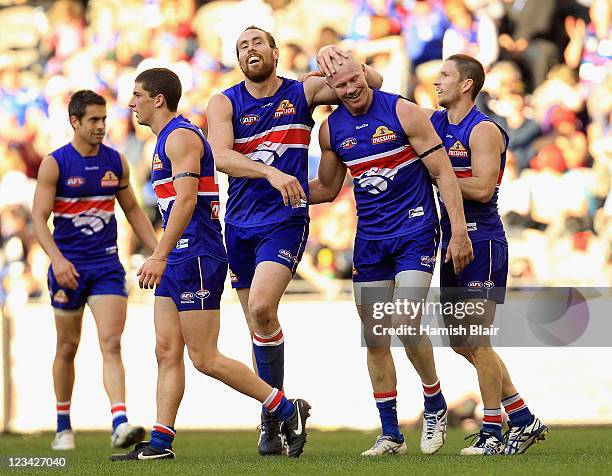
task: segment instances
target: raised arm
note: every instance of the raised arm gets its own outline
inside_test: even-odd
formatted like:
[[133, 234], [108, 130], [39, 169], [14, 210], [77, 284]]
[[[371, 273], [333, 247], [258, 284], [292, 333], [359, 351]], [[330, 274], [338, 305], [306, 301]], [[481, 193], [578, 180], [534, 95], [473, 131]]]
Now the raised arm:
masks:
[[[152, 288], [159, 283], [165, 270], [167, 258], [176, 245], [189, 223], [196, 205], [200, 170], [200, 159], [203, 153], [203, 145], [201, 139], [192, 131], [185, 129], [177, 129], [170, 133], [166, 142], [166, 154], [172, 164], [173, 184], [176, 196], [162, 236], [152, 255], [142, 266], [138, 273], [140, 277], [139, 284], [141, 288]], [[176, 176], [183, 173], [181, 177]]]
[[496, 187], [500, 171], [500, 155], [504, 151], [505, 146], [501, 132], [497, 126], [491, 122], [488, 121], [480, 123], [474, 127], [470, 136], [470, 141], [472, 176], [457, 179], [463, 196], [463, 198], [484, 203], [489, 201], [493, 195]]
[[53, 272], [60, 286], [76, 289], [78, 285], [77, 281], [79, 274], [73, 264], [65, 258], [57, 246], [48, 225], [48, 220], [53, 209], [56, 197], [56, 189], [59, 176], [59, 168], [55, 159], [51, 156], [46, 156], [42, 162], [39, 169], [36, 188], [32, 208], [32, 219], [33, 233], [45, 252], [50, 258]]
[[117, 195], [117, 200], [136, 235], [147, 248], [153, 253], [158, 243], [152, 224], [138, 203], [134, 192], [130, 182], [130, 169], [129, 164], [125, 157], [121, 153], [121, 159], [123, 172], [119, 184]]
[[234, 138], [232, 119], [232, 103], [224, 94], [215, 94], [209, 102], [207, 111], [208, 121], [208, 140], [211, 146], [215, 159], [215, 163], [217, 170], [234, 177], [257, 178], [267, 179], [273, 187], [281, 193], [285, 205], [299, 206], [302, 200], [306, 200], [306, 195], [297, 178], [284, 173], [272, 166], [267, 165], [260, 161], [252, 160], [244, 155], [233, 150]]
[[319, 140], [321, 151], [321, 159], [318, 170], [318, 178], [313, 180], [309, 181], [310, 200], [310, 204], [315, 204], [333, 201], [338, 195], [340, 191], [346, 175], [346, 167], [334, 151], [331, 149], [330, 142], [328, 121], [325, 119], [320, 128], [319, 135]]
[[445, 262], [452, 258], [456, 274], [462, 270], [473, 258], [471, 242], [468, 236], [461, 193], [449, 159], [439, 137], [424, 112], [415, 104], [400, 98], [397, 104], [397, 115], [413, 148], [422, 158], [422, 162], [437, 182], [444, 204], [448, 212], [451, 224], [451, 237]]

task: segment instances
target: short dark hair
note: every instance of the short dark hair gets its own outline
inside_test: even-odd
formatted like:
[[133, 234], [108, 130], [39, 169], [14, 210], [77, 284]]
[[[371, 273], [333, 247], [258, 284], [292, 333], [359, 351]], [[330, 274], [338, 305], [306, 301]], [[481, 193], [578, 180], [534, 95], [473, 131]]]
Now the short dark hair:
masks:
[[[261, 28], [254, 25], [248, 26], [250, 27], [245, 28], [241, 34], [247, 31], [252, 30], [257, 30], [263, 32], [269, 44], [269, 45], [272, 49], [277, 48], [276, 42], [272, 34], [269, 32]], [[238, 46], [236, 43], [236, 55], [238, 58]]]
[[453, 61], [460, 75], [460, 80], [473, 79], [473, 85], [471, 93], [472, 95], [472, 99], [476, 99], [483, 86], [485, 78], [485, 73], [483, 65], [476, 59], [470, 56], [462, 54], [455, 54], [448, 57], [446, 61]]
[[88, 105], [100, 105], [105, 106], [106, 102], [105, 98], [91, 90], [79, 90], [72, 94], [69, 101], [68, 108], [69, 117], [74, 116], [80, 121], [85, 114]]
[[143, 89], [148, 92], [151, 98], [160, 94], [164, 96], [169, 112], [177, 112], [178, 104], [182, 94], [182, 88], [180, 80], [177, 74], [166, 68], [152, 68], [142, 72], [135, 78], [135, 82], [141, 84]]

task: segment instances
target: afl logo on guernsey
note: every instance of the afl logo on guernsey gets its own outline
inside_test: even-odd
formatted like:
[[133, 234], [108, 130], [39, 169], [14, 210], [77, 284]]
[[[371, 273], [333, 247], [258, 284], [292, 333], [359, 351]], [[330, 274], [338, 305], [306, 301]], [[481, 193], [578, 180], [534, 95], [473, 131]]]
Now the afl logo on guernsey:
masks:
[[393, 131], [389, 129], [385, 126], [378, 126], [375, 132], [372, 136], [372, 144], [374, 145], [383, 143], [391, 141], [397, 139], [397, 134]]
[[292, 115], [296, 114], [296, 110], [293, 104], [288, 100], [282, 100], [278, 107], [277, 108], [274, 114], [274, 118], [276, 119], [281, 117], [285, 115]]
[[101, 180], [101, 186], [104, 187], [117, 187], [119, 183], [119, 180], [116, 174], [112, 171], [106, 171], [104, 175]]
[[357, 143], [357, 139], [353, 137], [352, 137], [343, 141], [341, 145], [341, 148], [346, 149], [350, 149], [354, 147]]
[[79, 187], [85, 184], [86, 182], [85, 178], [78, 176], [73, 176], [66, 179], [66, 185], [70, 187], [75, 187], [73, 188]]
[[468, 156], [468, 152], [460, 141], [457, 140], [449, 150], [448, 152], [448, 156], [451, 157], [456, 157], [467, 158]]
[[251, 125], [259, 121], [260, 118], [259, 115], [251, 114], [247, 115], [245, 115], [240, 118], [240, 123], [244, 125]]
[[157, 155], [156, 153], [153, 158], [152, 166], [152, 170], [156, 171], [158, 170], [162, 170], [163, 168], [163, 163], [159, 157], [158, 153]]

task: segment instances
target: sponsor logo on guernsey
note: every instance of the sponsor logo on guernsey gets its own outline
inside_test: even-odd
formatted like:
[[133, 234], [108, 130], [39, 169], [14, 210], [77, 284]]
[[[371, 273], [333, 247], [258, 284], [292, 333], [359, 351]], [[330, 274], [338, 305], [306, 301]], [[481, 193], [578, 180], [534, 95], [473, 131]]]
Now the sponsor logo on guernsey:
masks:
[[219, 220], [220, 206], [220, 202], [218, 201], [211, 201], [211, 219], [215, 220]]
[[468, 156], [468, 152], [461, 142], [458, 140], [456, 140], [452, 147], [449, 149], [448, 154], [449, 157], [454, 157], [467, 158]]
[[355, 129], [358, 130], [368, 126], [370, 125], [367, 123], [363, 123], [365, 124], [362, 124], [355, 126]]
[[177, 250], [189, 248], [189, 239], [187, 238], [182, 238], [177, 241], [176, 248]]
[[409, 218], [419, 217], [424, 215], [424, 210], [423, 206], [420, 206], [409, 210]]
[[195, 293], [195, 297], [199, 298], [200, 299], [205, 299], [209, 297], [210, 295], [210, 291], [204, 289], [200, 289]]
[[70, 187], [75, 187], [73, 188], [79, 187], [85, 184], [87, 180], [83, 177], [77, 176], [72, 176], [66, 179], [66, 185]]
[[239, 279], [237, 275], [230, 269], [229, 270], [230, 280], [233, 284], [234, 283], [238, 282]]
[[281, 101], [274, 113], [274, 118], [276, 119], [281, 117], [285, 115], [292, 115], [296, 114], [296, 110], [294, 106], [290, 101], [285, 99]]
[[244, 125], [251, 125], [259, 121], [260, 117], [259, 115], [253, 114], [247, 114], [249, 115], [245, 115], [240, 118], [240, 123]]
[[156, 153], [153, 158], [152, 165], [152, 170], [156, 171], [158, 170], [162, 170], [163, 168], [163, 163], [160, 158], [158, 154]]
[[493, 288], [494, 286], [494, 282], [490, 280], [487, 280], [483, 282], [484, 287], [487, 289]]
[[68, 303], [69, 299], [65, 291], [61, 289], [55, 293], [53, 297], [53, 301], [62, 304]]
[[118, 247], [116, 246], [109, 246], [111, 247], [107, 247], [105, 250], [106, 255], [112, 255], [117, 254], [118, 250]]
[[397, 139], [397, 134], [385, 126], [378, 126], [375, 132], [372, 136], [371, 140], [373, 145], [384, 143]]
[[353, 137], [352, 137], [343, 141], [341, 145], [341, 148], [346, 149], [350, 149], [354, 147], [357, 143], [357, 139]]
[[194, 299], [193, 301], [195, 294], [192, 292], [184, 292], [180, 295], [181, 303], [182, 304], [194, 304]]
[[117, 187], [119, 183], [119, 179], [117, 175], [112, 171], [106, 171], [104, 175], [101, 180], [101, 186], [104, 187]]
[[293, 262], [293, 257], [292, 253], [285, 249], [280, 249], [277, 256], [289, 262]]
[[468, 284], [468, 288], [474, 288], [479, 289], [483, 287], [483, 282], [479, 281], [470, 281]]
[[85, 166], [85, 170], [88, 171], [100, 170], [99, 169], [99, 167], [97, 166]]
[[467, 230], [468, 232], [472, 232], [477, 230], [477, 223], [475, 222], [468, 222], [467, 225]]

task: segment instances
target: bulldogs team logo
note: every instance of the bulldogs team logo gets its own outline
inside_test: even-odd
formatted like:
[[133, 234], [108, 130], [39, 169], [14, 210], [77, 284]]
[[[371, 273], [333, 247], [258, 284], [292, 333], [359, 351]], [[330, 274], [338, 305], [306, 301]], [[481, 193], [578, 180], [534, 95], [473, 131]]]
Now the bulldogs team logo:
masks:
[[69, 299], [65, 291], [61, 289], [57, 291], [53, 297], [53, 301], [57, 303], [64, 304], [68, 303]]
[[199, 298], [200, 299], [205, 299], [209, 297], [210, 295], [210, 291], [202, 289], [200, 290], [199, 290], [195, 293], [195, 297]]
[[104, 187], [117, 187], [119, 184], [119, 179], [117, 175], [112, 171], [106, 171], [104, 175], [101, 180], [101, 186]]
[[385, 126], [379, 126], [376, 130], [371, 139], [373, 145], [375, 145], [391, 141], [397, 139], [397, 134], [393, 131], [389, 129]]
[[249, 115], [245, 115], [240, 118], [240, 123], [244, 125], [251, 125], [259, 121], [260, 117], [259, 115], [253, 114], [247, 114]]
[[296, 110], [294, 106], [290, 101], [285, 99], [281, 101], [274, 114], [274, 118], [277, 119], [285, 115], [292, 115], [296, 114]]
[[156, 153], [153, 158], [152, 166], [152, 170], [155, 171], [164, 169], [163, 168], [163, 163], [160, 158], [158, 154]]
[[82, 177], [78, 176], [73, 176], [66, 179], [66, 185], [74, 188], [79, 187], [85, 184], [86, 183], [86, 179]]
[[343, 141], [341, 145], [341, 148], [346, 149], [350, 149], [354, 147], [357, 143], [357, 139], [353, 137], [352, 137]]
[[397, 173], [397, 169], [380, 168], [374, 167], [361, 175], [358, 180], [359, 187], [372, 194], [376, 195], [386, 191], [390, 183]]
[[458, 139], [449, 150], [448, 152], [448, 156], [451, 157], [467, 158], [468, 156], [468, 152], [461, 142]]

